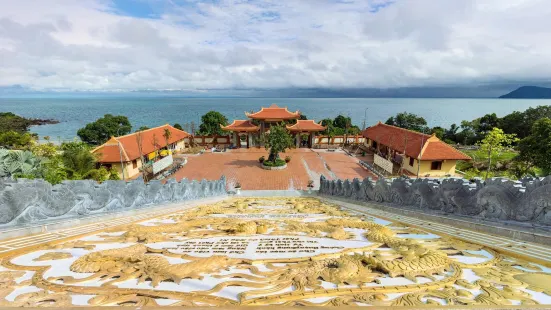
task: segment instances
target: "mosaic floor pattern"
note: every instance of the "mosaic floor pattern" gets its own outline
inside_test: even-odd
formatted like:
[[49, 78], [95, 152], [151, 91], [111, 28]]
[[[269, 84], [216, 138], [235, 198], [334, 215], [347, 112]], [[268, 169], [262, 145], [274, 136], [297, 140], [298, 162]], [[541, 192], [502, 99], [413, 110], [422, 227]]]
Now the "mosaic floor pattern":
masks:
[[2, 253], [0, 268], [0, 306], [144, 306], [149, 305], [210, 306], [233, 305], [367, 305], [390, 306], [443, 305], [510, 305], [551, 304], [551, 269], [534, 263], [500, 254], [492, 249], [354, 211], [312, 198], [240, 198], [218, 202], [138, 222], [112, 227], [86, 235]]

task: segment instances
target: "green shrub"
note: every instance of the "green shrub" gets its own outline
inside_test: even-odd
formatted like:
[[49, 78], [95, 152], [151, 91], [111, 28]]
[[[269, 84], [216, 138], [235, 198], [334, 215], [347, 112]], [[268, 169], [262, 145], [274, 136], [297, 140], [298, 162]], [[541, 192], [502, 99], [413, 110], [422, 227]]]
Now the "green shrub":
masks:
[[285, 158], [285, 162], [287, 163], [290, 162], [291, 158], [290, 156], [286, 156]]
[[265, 157], [263, 156], [262, 155], [259, 159], [259, 162], [262, 163], [265, 161]]
[[285, 165], [286, 164], [285, 160], [280, 159], [276, 159], [276, 160], [272, 162], [273, 161], [264, 161], [263, 164], [264, 166], [271, 167], [280, 167]]

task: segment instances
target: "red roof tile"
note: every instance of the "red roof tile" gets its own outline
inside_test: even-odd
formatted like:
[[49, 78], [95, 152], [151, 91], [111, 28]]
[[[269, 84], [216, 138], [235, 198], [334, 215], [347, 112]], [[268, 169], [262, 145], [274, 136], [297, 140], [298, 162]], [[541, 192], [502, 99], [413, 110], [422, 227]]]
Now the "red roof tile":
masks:
[[286, 126], [288, 130], [293, 131], [322, 131], [326, 129], [326, 127], [320, 124], [314, 122], [314, 120], [297, 120], [297, 123], [293, 125], [288, 125]]
[[408, 157], [418, 158], [421, 152], [421, 160], [470, 160], [471, 158], [436, 137], [405, 129], [380, 123], [363, 131], [363, 136], [377, 142], [401, 153], [405, 153]]
[[448, 159], [453, 160], [471, 160], [471, 157], [461, 152], [453, 147], [433, 136], [427, 142], [421, 156], [421, 160], [444, 160]]
[[259, 126], [254, 125], [250, 120], [235, 120], [232, 122], [233, 123], [226, 126], [221, 126], [222, 129], [228, 131], [249, 132], [255, 132], [259, 130]]
[[297, 119], [301, 116], [299, 111], [294, 112], [290, 112], [287, 108], [280, 107], [274, 104], [267, 108], [262, 107], [261, 110], [255, 113], [246, 113], [247, 117], [254, 119], [275, 119], [279, 120], [288, 119]]
[[112, 137], [109, 141], [91, 151], [99, 156], [98, 162], [120, 162], [122, 156], [123, 161], [131, 161], [140, 157], [140, 151], [138, 145], [139, 136], [141, 137], [142, 145], [141, 155], [144, 156], [154, 151], [166, 146], [166, 141], [164, 137], [165, 129], [167, 129], [172, 133], [168, 140], [168, 144], [171, 144], [190, 136], [187, 132], [175, 128], [167, 124], [162, 126], [157, 127], [119, 137]]

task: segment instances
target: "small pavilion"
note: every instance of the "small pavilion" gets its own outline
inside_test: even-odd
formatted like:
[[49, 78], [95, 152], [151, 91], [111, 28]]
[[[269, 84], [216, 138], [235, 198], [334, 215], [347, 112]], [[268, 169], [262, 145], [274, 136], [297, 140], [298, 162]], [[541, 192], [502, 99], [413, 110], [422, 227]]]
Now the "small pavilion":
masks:
[[312, 147], [314, 141], [315, 133], [326, 129], [312, 120], [300, 120], [301, 114], [299, 111], [291, 112], [285, 107], [280, 107], [274, 104], [267, 108], [262, 107], [260, 111], [251, 113], [245, 112], [249, 120], [235, 120], [230, 124], [226, 126], [221, 126], [222, 130], [232, 132], [232, 144], [239, 148], [247, 148], [255, 146], [264, 146], [261, 137], [264, 133], [269, 132], [270, 127], [277, 124], [285, 123], [287, 128], [295, 137], [297, 147], [301, 146], [301, 136], [306, 133], [310, 136], [305, 146]]
[[223, 130], [232, 132], [232, 144], [239, 148], [248, 148], [255, 145], [255, 143], [259, 134], [260, 127], [254, 124], [249, 120], [234, 120], [232, 123], [226, 126], [220, 126]]
[[[297, 147], [306, 146], [310, 148], [313, 146], [315, 138], [315, 133], [325, 130], [327, 128], [320, 123], [322, 122], [316, 124], [314, 120], [297, 120], [296, 124], [292, 125], [286, 125], [287, 129], [294, 135], [296, 144]], [[301, 138], [305, 135], [307, 135], [307, 140], [305, 141]], [[305, 143], [302, 145], [300, 144]]]

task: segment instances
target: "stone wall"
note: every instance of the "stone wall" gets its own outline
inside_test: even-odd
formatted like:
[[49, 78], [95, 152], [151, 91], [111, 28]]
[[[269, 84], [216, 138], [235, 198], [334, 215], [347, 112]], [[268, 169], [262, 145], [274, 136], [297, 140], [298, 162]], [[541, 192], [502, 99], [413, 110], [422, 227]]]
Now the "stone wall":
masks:
[[10, 179], [0, 179], [0, 229], [8, 227], [22, 226], [45, 223], [61, 219], [80, 218], [88, 215], [131, 210], [158, 204], [180, 202], [196, 199], [226, 195], [226, 180], [224, 176], [218, 181], [189, 181], [185, 179], [180, 182], [170, 179], [164, 184], [159, 181], [152, 181], [146, 184], [141, 180], [135, 180], [130, 182], [118, 181], [107, 181], [100, 184], [92, 180], [68, 181], [53, 186], [44, 180]]
[[355, 179], [351, 181], [334, 180], [330, 181], [321, 176], [319, 193], [323, 195], [334, 196], [363, 201], [371, 201], [391, 204], [405, 209], [420, 210], [437, 210], [442, 212], [501, 222], [512, 221], [538, 225], [551, 226], [551, 176], [544, 178], [528, 178], [518, 181], [501, 178], [495, 178], [484, 181], [478, 180], [472, 183], [464, 179], [455, 178], [437, 179], [407, 179], [403, 178], [391, 179], [380, 178], [377, 182], [368, 177], [362, 181]]

